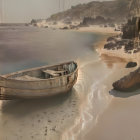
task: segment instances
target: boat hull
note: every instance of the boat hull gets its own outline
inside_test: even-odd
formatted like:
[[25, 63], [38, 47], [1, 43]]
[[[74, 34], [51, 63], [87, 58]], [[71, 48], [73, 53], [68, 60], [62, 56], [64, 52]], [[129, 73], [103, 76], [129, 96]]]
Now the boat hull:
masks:
[[60, 88], [60, 87], [55, 88], [51, 89], [35, 90], [26, 90], [18, 89], [6, 88], [2, 87], [1, 89], [0, 98], [3, 99], [9, 98], [10, 99], [25, 99], [40, 98], [52, 96], [59, 94], [63, 94], [66, 93], [72, 89], [73, 85], [68, 85], [70, 86], [65, 86]]
[[[62, 76], [54, 78], [47, 80], [49, 79], [44, 80], [28, 81], [17, 80], [11, 79], [7, 79], [8, 75], [1, 77], [0, 84], [1, 88], [0, 89], [0, 98], [1, 100], [10, 99], [25, 99], [40, 98], [52, 96], [59, 94], [63, 94], [66, 93], [71, 90], [75, 83], [76, 83], [78, 75], [78, 68], [76, 68], [73, 72], [67, 75]], [[27, 71], [17, 72], [18, 73], [25, 73], [31, 71], [29, 70], [25, 70]], [[15, 74], [10, 74], [12, 75], [16, 74], [14, 73]], [[35, 69], [32, 70], [35, 71]]]

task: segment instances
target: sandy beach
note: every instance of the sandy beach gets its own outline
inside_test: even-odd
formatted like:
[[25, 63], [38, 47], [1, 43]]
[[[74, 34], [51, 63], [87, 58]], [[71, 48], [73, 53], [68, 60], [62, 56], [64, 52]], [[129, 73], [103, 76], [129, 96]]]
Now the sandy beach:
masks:
[[[110, 105], [109, 106], [100, 117], [98, 120], [98, 122], [95, 128], [91, 129], [93, 130], [89, 132], [85, 138], [89, 140], [95, 139], [96, 140], [125, 140], [123, 139], [130, 140], [139, 140], [140, 138], [139, 131], [140, 127], [140, 123], [139, 119], [140, 117], [139, 104], [140, 100], [140, 96], [133, 94], [132, 96], [128, 97], [127, 96], [125, 97], [116, 97], [113, 98]], [[140, 92], [137, 92], [137, 94], [139, 94]]]
[[[105, 36], [96, 44], [94, 44], [98, 53], [100, 57], [100, 62], [105, 64], [110, 70], [110, 73], [107, 74], [105, 68], [104, 69], [105, 71], [104, 76], [100, 81], [101, 75], [94, 75], [94, 77], [93, 82], [98, 76], [98, 83], [94, 84], [93, 88], [90, 93], [89, 95], [81, 106], [81, 114], [79, 118], [76, 123], [75, 127], [71, 128], [71, 130], [67, 132], [70, 134], [67, 137], [67, 139], [72, 138], [69, 136], [75, 136], [75, 139], [82, 140], [88, 139], [89, 140], [113, 140], [111, 139], [117, 140], [118, 138], [117, 136], [108, 132], [109, 131], [108, 127], [113, 128], [114, 128], [114, 124], [109, 122], [108, 124], [105, 119], [105, 118], [109, 121], [114, 121], [114, 111], [111, 111], [117, 109], [114, 107], [114, 103], [119, 104], [120, 108], [122, 108], [124, 103], [122, 102], [125, 102], [127, 107], [127, 103], [129, 108], [124, 108], [123, 113], [122, 119], [129, 121], [129, 119], [125, 114], [125, 109], [127, 113], [134, 114], [134, 110], [132, 109], [133, 107], [130, 108], [133, 110], [129, 110], [130, 105], [128, 101], [132, 102], [131, 100], [127, 98], [128, 95], [128, 97], [134, 94], [134, 95], [139, 93], [139, 90], [135, 93], [130, 93], [126, 95], [126, 98], [122, 97], [124, 93], [120, 93], [118, 98], [117, 95], [119, 94], [111, 93], [109, 92], [112, 91], [112, 83], [127, 74], [136, 69], [137, 68], [126, 69], [125, 67], [127, 63], [131, 60], [133, 60], [128, 57], [121, 57], [122, 53], [121, 55], [115, 55], [117, 56], [109, 55], [112, 53], [104, 53], [99, 50], [102, 50], [108, 36], [114, 35], [114, 33], [109, 31], [110, 32], [105, 32]], [[110, 129], [113, 131], [118, 132], [119, 137], [123, 140], [126, 133], [125, 134], [120, 136], [119, 134], [120, 132], [122, 134], [120, 129], [119, 130], [120, 125], [114, 129]], [[90, 63], [83, 67], [92, 67], [92, 62]], [[136, 100], [137, 105], [139, 101], [136, 97], [132, 99], [132, 101]], [[128, 125], [123, 125], [124, 128], [121, 127], [122, 129], [126, 129]], [[115, 114], [121, 115], [122, 112], [119, 111]], [[120, 120], [119, 119], [114, 122], [118, 122], [115, 124], [119, 124]], [[82, 31], [86, 32], [90, 31], [85, 29]], [[104, 34], [104, 31], [102, 32], [99, 31], [98, 33]], [[137, 114], [137, 110], [136, 109], [135, 114]], [[91, 30], [90, 30], [91, 33], [93, 31]], [[132, 126], [135, 127], [135, 124]], [[111, 95], [114, 94], [116, 95]]]
[[[140, 127], [139, 119], [140, 115], [139, 107], [140, 103], [140, 91], [128, 92], [130, 93], [117, 92], [112, 90], [112, 83], [117, 80], [126, 75], [130, 72], [135, 70], [139, 66], [140, 59], [140, 55], [139, 53], [130, 55], [131, 54], [127, 54], [122, 50], [114, 51], [113, 49], [112, 51], [103, 49], [103, 44], [107, 43], [106, 42], [106, 37], [105, 39], [101, 41], [98, 45], [97, 49], [96, 49], [99, 54], [102, 61], [111, 69], [112, 69], [113, 74], [109, 76], [109, 80], [107, 79], [103, 80], [104, 85], [108, 86], [108, 90], [103, 92], [106, 92], [108, 99], [109, 99], [106, 108], [104, 108], [103, 112], [99, 114], [98, 119], [97, 117], [96, 122], [94, 125], [93, 124], [91, 129], [86, 129], [85, 131], [85, 135], [80, 135], [78, 139], [81, 140], [86, 140], [84, 139], [93, 140], [123, 140], [136, 140], [140, 139], [139, 131]], [[129, 61], [136, 61], [138, 64], [138, 66], [135, 68], [126, 69], [125, 66]], [[101, 84], [99, 88], [101, 88], [103, 83], [99, 83]], [[109, 31], [110, 32], [106, 32], [105, 31], [106, 35], [111, 32]]]
[[81, 27], [77, 30], [83, 32], [95, 32], [105, 34], [105, 35], [110, 34], [118, 34], [121, 32], [119, 31], [115, 31], [115, 28], [111, 27], [105, 27], [97, 25], [92, 25], [94, 26], [85, 27]]
[[62, 22], [57, 22], [57, 24], [53, 24], [52, 22], [47, 22], [43, 21], [45, 22], [37, 23], [37, 27], [41, 27], [39, 28], [44, 27], [42, 28], [46, 27], [54, 29], [64, 29], [62, 28], [67, 27], [69, 28], [65, 30], [69, 30], [83, 32], [92, 32], [96, 33], [95, 32], [103, 34], [107, 35], [105, 34], [118, 34], [122, 32], [118, 31], [115, 31], [115, 27], [105, 27], [102, 25], [103, 26], [97, 25], [91, 25], [87, 27], [85, 26], [86, 27], [81, 27], [79, 26], [80, 22], [72, 22], [71, 26], [72, 25], [73, 26], [77, 26], [77, 28], [75, 29], [70, 29], [70, 25], [66, 24]]
[[97, 49], [98, 54], [99, 53], [101, 57], [104, 55], [109, 56], [115, 58], [119, 58], [124, 60], [128, 62], [133, 61], [137, 62], [140, 66], [140, 53], [138, 52], [139, 53], [135, 53], [129, 54], [124, 52], [124, 48], [117, 50], [109, 50], [105, 49], [102, 47], [98, 48]]
[[0, 0], [0, 140], [140, 140], [140, 72], [140, 0], [48, 0], [12, 0]]
[[[23, 64], [24, 66], [23, 59], [28, 64], [28, 59], [43, 64], [46, 59], [51, 63], [72, 59], [75, 59], [79, 65], [79, 73], [78, 80], [73, 89], [70, 93], [64, 96], [59, 96], [47, 99], [30, 101], [7, 101], [1, 102], [0, 115], [0, 140], [15, 140], [24, 139], [30, 140], [32, 139], [37, 140], [41, 138], [41, 140], [83, 140], [87, 139], [90, 140], [117, 140], [118, 138], [121, 140], [127, 139], [133, 140], [138, 139], [138, 131], [140, 127], [138, 120], [140, 112], [138, 106], [140, 101], [139, 90], [134, 93], [130, 93], [125, 96], [124, 93], [114, 93], [112, 90], [112, 83], [137, 68], [126, 69], [125, 66], [130, 59], [127, 57], [120, 57], [123, 55], [113, 55], [109, 52], [105, 53], [103, 47], [106, 42], [107, 37], [116, 34], [112, 28], [105, 28], [97, 26], [98, 27], [85, 27], [78, 30], [69, 30], [65, 31], [48, 29], [47, 30], [43, 28], [19, 28], [20, 32], [24, 31], [23, 36], [21, 33], [18, 39], [23, 40], [28, 40], [28, 38], [32, 36], [34, 40], [32, 42], [33, 46], [31, 46], [30, 41], [25, 45], [25, 42], [17, 42], [16, 46], [21, 45], [21, 50], [16, 50], [21, 54], [27, 49], [22, 46], [26, 46], [31, 47], [30, 52], [26, 52], [26, 56], [19, 55], [14, 52], [14, 56], [18, 57], [20, 61], [18, 62], [14, 57], [11, 57], [12, 63], [3, 56], [2, 59], [12, 65], [7, 68], [8, 71], [14, 67], [20, 66], [19, 62]], [[9, 36], [16, 35], [16, 30], [11, 29], [8, 33]], [[45, 37], [49, 34], [47, 43]], [[42, 43], [41, 45], [38, 51], [38, 44]], [[63, 51], [66, 55], [61, 55]], [[38, 59], [36, 61], [35, 53]], [[9, 49], [5, 50], [10, 53]], [[31, 33], [27, 32], [30, 29]], [[61, 45], [61, 48], [56, 48]], [[56, 42], [52, 41], [56, 39]], [[130, 135], [127, 135], [128, 131]], [[63, 39], [65, 36], [66, 40]], [[6, 67], [7, 65], [2, 64]], [[58, 51], [53, 51], [53, 49]], [[60, 36], [61, 33], [62, 39]], [[37, 41], [39, 37], [39, 41]], [[35, 51], [31, 51], [35, 49]]]
[[[112, 51], [103, 49], [105, 43], [108, 36], [112, 36], [121, 32], [116, 32], [111, 28], [105, 28], [97, 26], [93, 27], [84, 27], [77, 30], [79, 32], [95, 32], [100, 34], [104, 34], [104, 36], [98, 43], [94, 45], [100, 57], [100, 61], [104, 63], [112, 72], [107, 75], [98, 83], [92, 87], [95, 90], [91, 90], [91, 92], [84, 102], [81, 105], [81, 113], [75, 124], [71, 129], [67, 130], [67, 137], [63, 138], [68, 140], [73, 138], [79, 140], [86, 140], [84, 139], [93, 140], [125, 140], [123, 139], [132, 140], [136, 140], [140, 139], [139, 131], [140, 127], [139, 119], [140, 115], [139, 106], [140, 98], [140, 94], [139, 96], [140, 91], [131, 92], [127, 93], [120, 92], [116, 92], [112, 90], [112, 83], [117, 80], [135, 70], [139, 66], [140, 58], [140, 53], [130, 55], [125, 53], [123, 49], [121, 50]], [[126, 69], [125, 66], [130, 61], [136, 61], [139, 65], [135, 68]], [[88, 67], [92, 66], [92, 62], [85, 66], [83, 67]], [[100, 79], [101, 74], [98, 78]], [[93, 78], [95, 78], [98, 74]]]
[[[71, 139], [76, 138], [75, 135], [78, 136], [82, 131], [84, 125], [88, 126], [87, 119], [93, 117], [88, 114], [88, 110], [92, 110], [92, 106], [89, 99], [93, 96], [92, 94], [95, 89], [96, 85], [100, 86], [100, 81], [102, 81], [102, 77], [106, 77], [111, 71], [97, 58], [99, 58], [95, 48], [92, 45], [102, 40], [105, 37], [96, 33], [82, 32], [55, 30], [42, 28], [30, 27], [19, 26], [18, 29], [16, 26], [8, 27], [7, 26], [0, 29], [0, 33], [6, 35], [0, 38], [4, 46], [1, 52], [3, 54], [6, 52], [7, 55], [1, 55], [1, 59], [0, 64], [1, 68], [0, 70], [2, 74], [8, 73], [22, 69], [26, 69], [32, 67], [37, 67], [41, 65], [54, 64], [66, 61], [73, 60], [77, 61], [79, 65], [79, 75], [78, 80], [73, 89], [73, 90], [66, 94], [67, 95], [53, 97], [48, 99], [15, 101], [1, 101], [0, 112], [0, 139], [5, 140], [17, 140], [21, 139], [25, 140], [37, 140], [39, 139], [44, 140], [48, 140]], [[98, 101], [96, 102], [100, 107], [95, 108], [96, 115], [97, 117], [99, 112], [103, 110], [104, 104], [108, 103], [104, 98], [101, 106], [100, 106]], [[9, 38], [10, 42], [5, 41], [5, 36]], [[18, 41], [14, 38], [18, 37]], [[13, 52], [13, 48], [17, 50]], [[63, 51], [65, 55], [61, 55]], [[9, 54], [8, 60], [6, 56]], [[101, 91], [101, 93], [104, 89], [104, 86]], [[100, 73], [96, 74], [98, 70]], [[100, 99], [100, 97], [96, 99]]]

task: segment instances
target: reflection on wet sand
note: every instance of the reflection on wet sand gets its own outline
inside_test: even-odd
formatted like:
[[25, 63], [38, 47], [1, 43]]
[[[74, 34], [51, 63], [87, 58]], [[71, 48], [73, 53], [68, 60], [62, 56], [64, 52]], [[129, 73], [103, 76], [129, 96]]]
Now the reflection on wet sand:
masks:
[[113, 68], [114, 64], [118, 64], [117, 63], [124, 65], [129, 61], [127, 60], [126, 59], [114, 56], [110, 56], [106, 54], [101, 54], [100, 58], [101, 56], [101, 60], [103, 60], [106, 64], [108, 67], [109, 68]]
[[7, 139], [12, 140], [21, 139], [26, 140], [24, 139], [31, 140], [29, 139], [40, 140], [38, 139], [44, 140], [59, 139], [64, 129], [70, 126], [73, 122], [73, 118], [78, 115], [78, 108], [77, 104], [78, 104], [77, 94], [75, 90], [73, 89], [72, 91], [64, 95], [58, 96], [51, 98], [36, 100], [27, 100], [7, 101], [2, 103], [1, 112], [0, 117], [1, 115], [0, 126], [0, 139], [2, 140]]

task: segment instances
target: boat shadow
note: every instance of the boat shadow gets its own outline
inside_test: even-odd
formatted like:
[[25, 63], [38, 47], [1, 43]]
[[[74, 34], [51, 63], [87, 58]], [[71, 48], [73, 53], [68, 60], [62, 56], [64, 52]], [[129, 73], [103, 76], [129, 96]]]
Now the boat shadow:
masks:
[[109, 93], [111, 95], [115, 97], [126, 98], [133, 96], [138, 95], [140, 94], [140, 89], [139, 89], [132, 91], [123, 92], [112, 89]]
[[70, 100], [75, 96], [77, 95], [75, 89], [73, 89], [67, 93], [59, 95], [53, 96], [54, 97], [49, 97], [41, 99], [19, 100], [3, 101], [2, 105], [1, 110], [3, 114], [7, 114], [8, 116], [8, 114], [18, 117], [25, 117], [25, 116], [30, 114], [34, 112], [41, 111], [45, 110], [46, 111], [51, 108], [57, 107], [63, 105], [66, 101]]

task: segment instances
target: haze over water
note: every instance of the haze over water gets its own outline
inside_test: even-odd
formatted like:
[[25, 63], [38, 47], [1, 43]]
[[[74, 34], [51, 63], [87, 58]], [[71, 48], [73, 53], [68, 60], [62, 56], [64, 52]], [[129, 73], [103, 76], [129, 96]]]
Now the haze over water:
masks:
[[[4, 27], [0, 27], [0, 73], [3, 74], [12, 72], [28, 68], [50, 64], [55, 64], [59, 62], [63, 62], [72, 60], [76, 60], [79, 65], [79, 75], [78, 80], [74, 87], [72, 91], [63, 96], [59, 96], [52, 98], [40, 100], [18, 101], [9, 101], [1, 102], [0, 123], [0, 139], [5, 140], [17, 140], [21, 139], [25, 140], [30, 140], [32, 139], [37, 140], [41, 138], [41, 140], [45, 140], [58, 139], [63, 135], [63, 139], [67, 139], [67, 135], [69, 138], [74, 136], [72, 132], [70, 137], [66, 131], [73, 130], [68, 128], [70, 128], [79, 122], [79, 118], [83, 120], [83, 124], [85, 127], [87, 122], [84, 122], [85, 116], [86, 115], [78, 116], [83, 108], [84, 114], [90, 111], [92, 105], [96, 106], [94, 112], [94, 116], [89, 115], [89, 122], [96, 119], [97, 115], [107, 103], [108, 98], [106, 94], [108, 90], [104, 84], [101, 86], [101, 81], [108, 77], [108, 76], [112, 71], [107, 68], [99, 59], [98, 55], [93, 46], [104, 36], [95, 33], [91, 33], [68, 31], [64, 31], [49, 29], [38, 28], [34, 27], [16, 26], [6, 26]], [[88, 101], [88, 105], [85, 108], [86, 103], [84, 102]], [[92, 100], [96, 98], [96, 102]], [[81, 128], [79, 125], [79, 129]]]
[[66, 32], [58, 30], [47, 29], [31, 27], [17, 26], [9, 26], [5, 27], [1, 27], [0, 30], [0, 50], [1, 48], [0, 55], [0, 74], [12, 72], [17, 70], [21, 70], [27, 68], [44, 65], [45, 64], [50, 64], [72, 60], [76, 60], [90, 55], [94, 53], [95, 56], [95, 54], [92, 47], [94, 42], [99, 39], [100, 36], [95, 34], [89, 33], [70, 32]]

